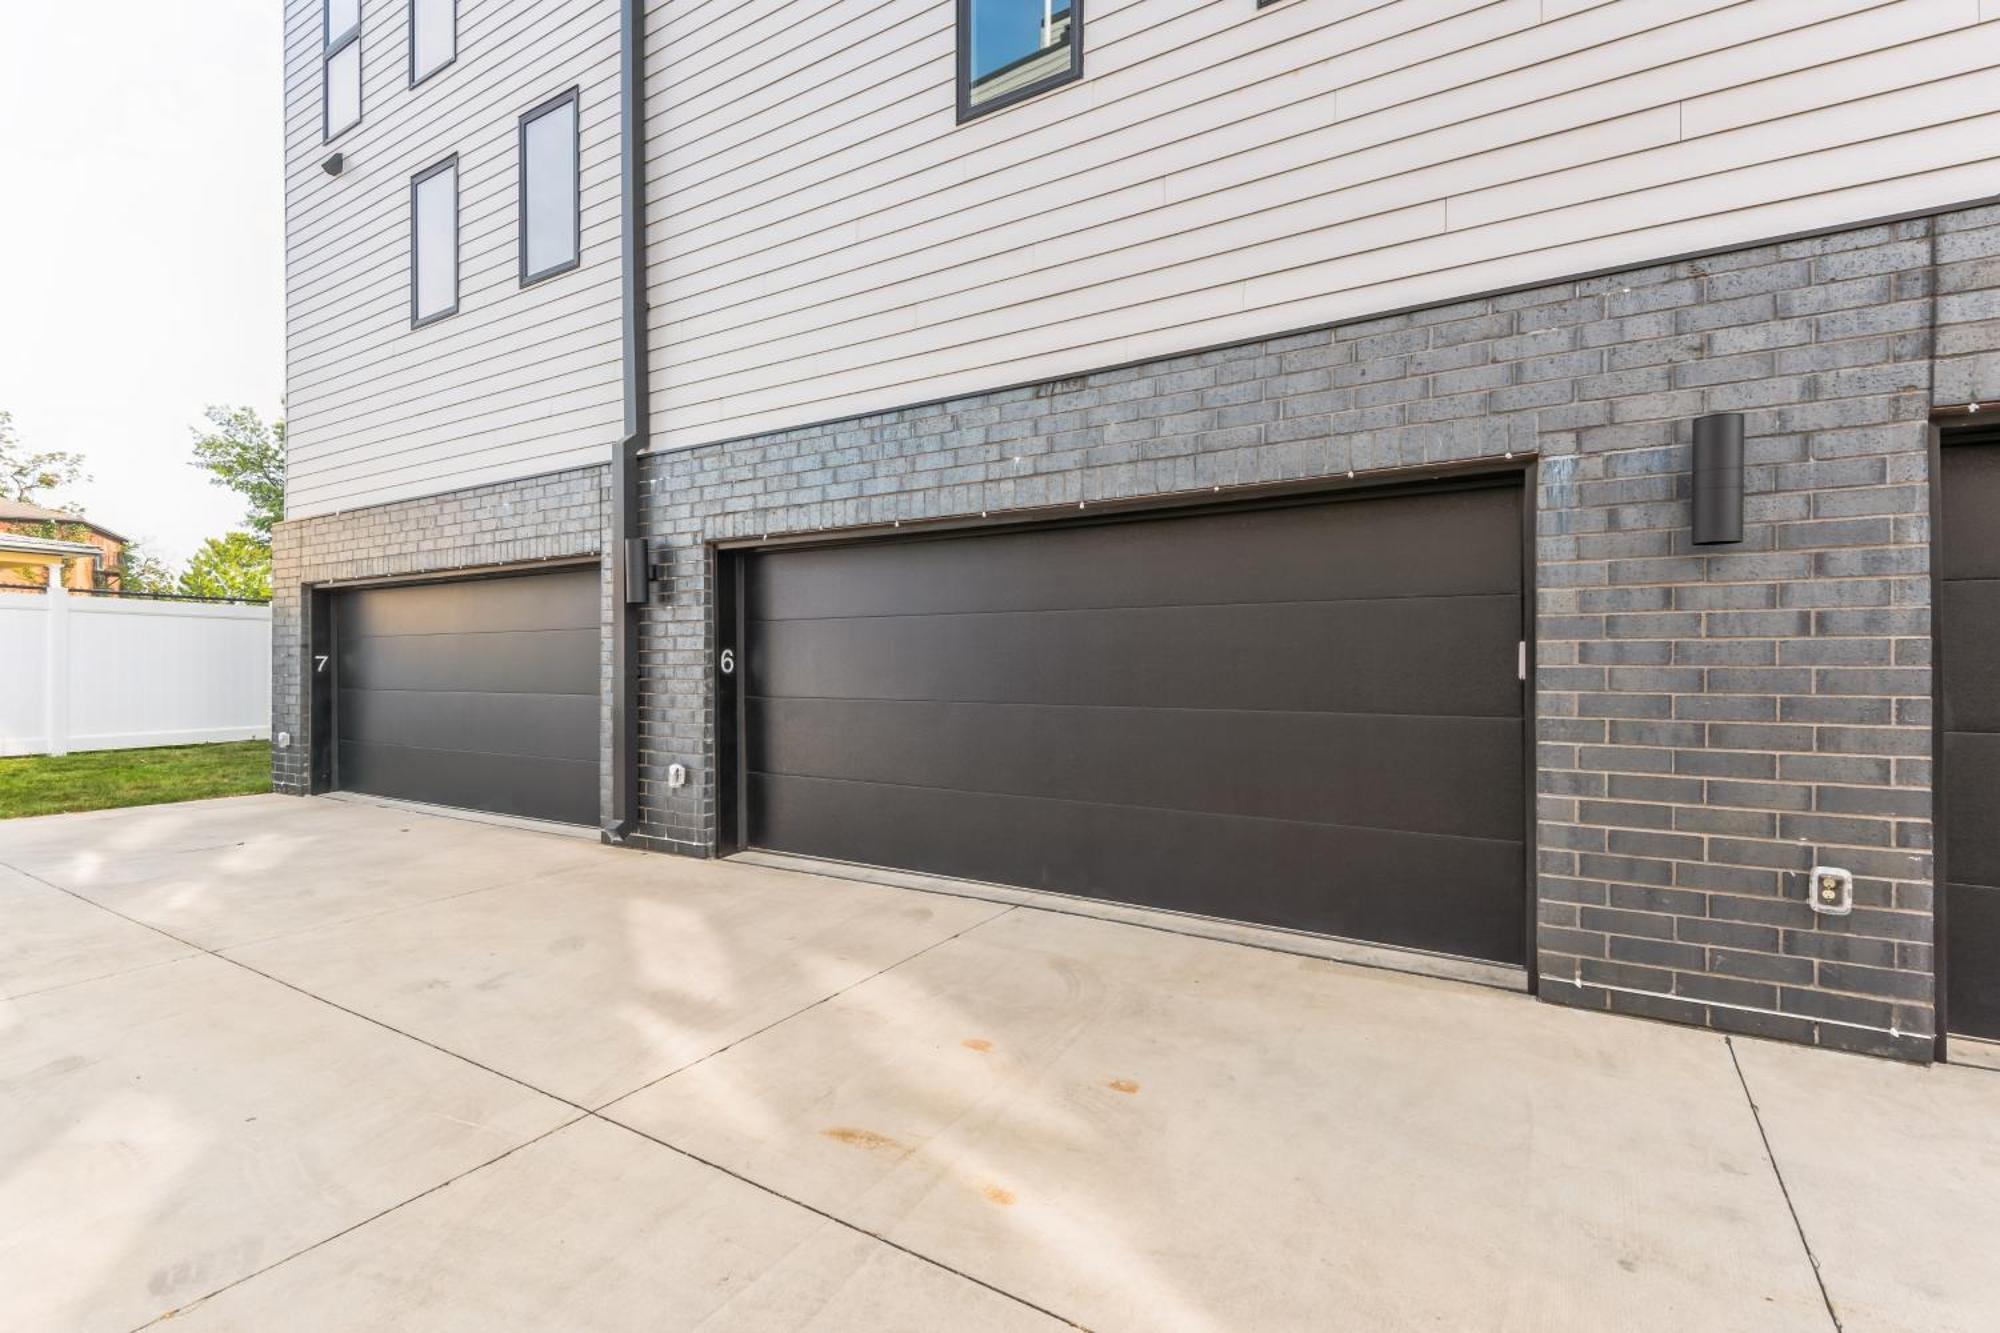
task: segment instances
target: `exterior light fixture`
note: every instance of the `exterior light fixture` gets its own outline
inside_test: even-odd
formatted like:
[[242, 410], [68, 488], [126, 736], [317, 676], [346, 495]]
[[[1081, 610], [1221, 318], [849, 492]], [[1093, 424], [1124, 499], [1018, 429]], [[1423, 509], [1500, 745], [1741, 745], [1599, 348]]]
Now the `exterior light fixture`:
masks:
[[330, 176], [338, 176], [344, 169], [344, 157], [342, 153], [336, 151], [321, 163], [322, 169]]
[[1739, 413], [1719, 413], [1697, 418], [1694, 423], [1692, 486], [1692, 543], [1698, 545], [1735, 543], [1743, 540], [1743, 494], [1744, 476], [1743, 415]]

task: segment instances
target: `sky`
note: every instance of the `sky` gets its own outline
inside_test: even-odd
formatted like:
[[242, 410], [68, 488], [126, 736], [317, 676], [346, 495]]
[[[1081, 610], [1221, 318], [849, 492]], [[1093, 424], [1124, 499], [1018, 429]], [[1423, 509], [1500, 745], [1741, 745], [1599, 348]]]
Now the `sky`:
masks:
[[275, 0], [0, 0], [0, 336], [0, 400], [27, 448], [83, 453], [93, 480], [64, 493], [88, 518], [180, 566], [204, 538], [242, 525], [243, 502], [190, 465], [190, 431], [210, 403], [252, 405], [268, 418], [280, 414], [283, 383], [281, 5]]

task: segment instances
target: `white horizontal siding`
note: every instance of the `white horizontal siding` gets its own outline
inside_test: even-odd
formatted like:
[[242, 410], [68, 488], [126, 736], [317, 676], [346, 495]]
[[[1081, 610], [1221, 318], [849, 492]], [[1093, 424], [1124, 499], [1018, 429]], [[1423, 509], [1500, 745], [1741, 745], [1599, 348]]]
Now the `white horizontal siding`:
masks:
[[[302, 517], [604, 460], [622, 428], [616, 0], [459, 0], [458, 59], [415, 89], [409, 89], [407, 0], [365, 0], [363, 7], [363, 122], [330, 146], [320, 142], [320, 0], [288, 0], [286, 33], [288, 516]], [[582, 265], [523, 291], [518, 284], [518, 116], [572, 85], [580, 88]], [[409, 328], [409, 177], [454, 152], [459, 156], [460, 313], [421, 329]], [[336, 149], [347, 158], [342, 176], [326, 177], [318, 164]]]
[[649, 286], [655, 443], [671, 447], [872, 410], [1519, 284], [1985, 196], [2000, 189], [2000, 0], [1287, 0], [1260, 10], [1251, 0], [1089, 0], [1083, 80], [961, 126], [953, 115], [953, 6], [946, 0], [678, 0], [653, 5], [648, 40]]

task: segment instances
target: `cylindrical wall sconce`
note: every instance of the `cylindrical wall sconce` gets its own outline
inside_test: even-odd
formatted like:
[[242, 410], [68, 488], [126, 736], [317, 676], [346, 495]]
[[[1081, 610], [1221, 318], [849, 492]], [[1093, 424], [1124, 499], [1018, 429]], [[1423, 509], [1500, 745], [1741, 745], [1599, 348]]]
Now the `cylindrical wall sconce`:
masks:
[[1692, 542], [1698, 545], [1732, 543], [1743, 540], [1743, 490], [1744, 474], [1743, 415], [1739, 413], [1718, 413], [1699, 418], [1694, 421], [1692, 511]]

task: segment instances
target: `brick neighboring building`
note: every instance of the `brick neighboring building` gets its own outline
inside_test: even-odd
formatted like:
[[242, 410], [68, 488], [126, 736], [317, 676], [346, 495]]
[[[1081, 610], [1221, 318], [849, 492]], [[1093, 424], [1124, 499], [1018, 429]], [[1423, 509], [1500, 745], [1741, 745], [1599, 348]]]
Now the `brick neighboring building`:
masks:
[[[999, 87], [954, 54], [953, 5], [819, 11], [811, 24], [766, 23], [752, 7], [495, 3], [508, 22], [412, 86], [401, 5], [370, 4], [336, 33], [317, 4], [290, 7], [290, 69], [290, 495], [274, 544], [276, 785], [294, 793], [339, 788], [597, 826], [611, 842], [686, 855], [784, 854], [1135, 905], [1180, 928], [1531, 989], [1543, 1000], [1919, 1060], [2000, 1038], [2000, 697], [1986, 685], [2000, 631], [2000, 448], [1976, 427], [2000, 388], [2000, 209], [1988, 144], [2000, 25], [1966, 6], [1880, 24], [1846, 6], [1545, 6], [1107, 5], [1042, 32]], [[1741, 430], [1741, 538], [1696, 546], [1691, 529], [1696, 429]], [[479, 70], [476, 99], [434, 94]]]
[[[68, 561], [63, 569], [65, 586], [77, 590], [116, 588], [127, 539], [79, 516], [20, 501], [0, 499], [0, 531], [68, 539], [90, 544], [99, 550], [99, 556]], [[31, 577], [25, 570], [0, 567], [0, 585], [39, 585], [39, 577]]]

